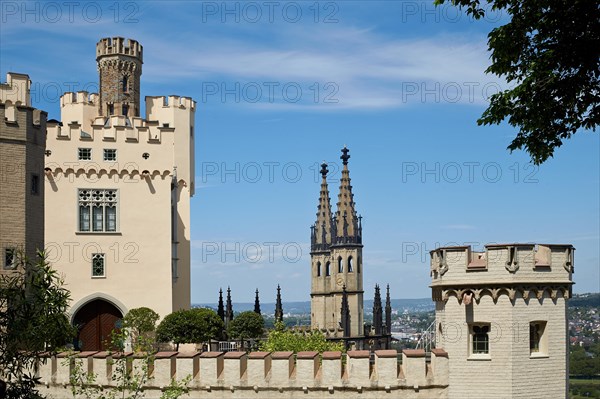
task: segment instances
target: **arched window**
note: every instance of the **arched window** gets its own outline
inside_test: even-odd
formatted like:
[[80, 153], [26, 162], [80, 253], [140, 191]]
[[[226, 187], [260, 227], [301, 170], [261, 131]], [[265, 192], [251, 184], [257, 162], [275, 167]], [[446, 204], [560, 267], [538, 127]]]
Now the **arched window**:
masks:
[[317, 276], [321, 276], [321, 263], [319, 262], [317, 262]]
[[351, 255], [348, 259], [348, 272], [353, 272], [353, 260]]
[[325, 268], [325, 270], [326, 276], [330, 276], [331, 275], [330, 266], [330, 262], [327, 262]]
[[343, 273], [343, 262], [341, 257], [338, 257], [338, 273]]
[[128, 92], [128, 76], [126, 75], [124, 75], [122, 81], [122, 91], [124, 92]]

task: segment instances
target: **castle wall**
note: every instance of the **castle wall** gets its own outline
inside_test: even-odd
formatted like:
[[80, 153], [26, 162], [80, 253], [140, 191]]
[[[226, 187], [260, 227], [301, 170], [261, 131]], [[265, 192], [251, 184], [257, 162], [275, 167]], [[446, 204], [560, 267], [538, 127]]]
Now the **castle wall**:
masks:
[[[302, 352], [295, 356], [290, 352], [276, 352], [272, 353], [258, 352], [248, 354], [239, 352], [207, 352], [200, 354], [159, 353], [154, 361], [149, 381], [144, 390], [144, 398], [160, 398], [161, 388], [167, 386], [172, 378], [181, 379], [188, 375], [192, 376], [190, 397], [239, 398], [321, 398], [325, 396], [373, 398], [387, 397], [424, 399], [447, 398], [447, 369], [448, 355], [440, 349], [431, 356], [431, 363], [426, 363], [424, 351], [405, 351], [402, 355], [402, 366], [398, 364], [397, 351], [376, 351], [374, 364], [370, 365], [368, 351], [351, 351], [345, 357], [339, 352], [324, 352], [321, 359], [316, 352]], [[41, 392], [60, 397], [70, 394], [68, 377], [73, 367], [64, 357], [53, 357], [40, 366], [39, 374], [42, 383], [47, 386]], [[112, 386], [112, 367], [106, 366], [113, 360], [104, 353], [92, 353], [84, 353], [79, 360], [86, 371], [99, 375], [97, 381]]]

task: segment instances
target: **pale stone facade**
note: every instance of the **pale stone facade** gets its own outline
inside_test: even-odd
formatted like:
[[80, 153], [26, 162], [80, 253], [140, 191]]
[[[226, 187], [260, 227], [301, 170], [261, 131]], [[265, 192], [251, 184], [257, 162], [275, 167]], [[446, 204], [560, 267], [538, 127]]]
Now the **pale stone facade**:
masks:
[[0, 84], [0, 235], [0, 273], [10, 272], [15, 266], [15, 250], [21, 250], [33, 262], [36, 258], [36, 250], [44, 250], [44, 154], [46, 142], [46, 112], [32, 108], [30, 98], [30, 89], [31, 83], [28, 75], [8, 72], [6, 83]]
[[574, 248], [570, 245], [523, 244], [487, 245], [485, 252], [473, 252], [470, 247], [455, 247], [439, 248], [431, 252], [431, 264], [433, 299], [436, 303], [436, 344], [449, 352], [449, 398], [475, 397], [482, 392], [494, 392], [495, 398], [565, 398], [568, 390], [568, 342], [566, 309], [571, 293]]
[[176, 310], [190, 307], [190, 198], [194, 193], [194, 140], [195, 102], [187, 97], [146, 97], [145, 119], [139, 117], [139, 87], [142, 59], [142, 46], [134, 40], [115, 38], [99, 40], [96, 53], [100, 78], [101, 94], [65, 93], [61, 98], [61, 122], [48, 122], [47, 148], [52, 153], [46, 159], [46, 245], [52, 265], [65, 275], [66, 286], [71, 292], [73, 321], [80, 324], [76, 315], [85, 305], [99, 301], [107, 302], [116, 321], [130, 309], [143, 306], [150, 307], [163, 317]]

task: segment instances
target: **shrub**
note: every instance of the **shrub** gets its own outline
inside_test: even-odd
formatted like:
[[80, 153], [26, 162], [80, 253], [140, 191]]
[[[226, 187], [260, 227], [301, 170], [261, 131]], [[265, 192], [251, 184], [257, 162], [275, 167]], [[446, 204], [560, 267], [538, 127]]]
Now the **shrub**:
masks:
[[216, 337], [220, 334], [223, 329], [223, 322], [213, 310], [204, 308], [195, 308], [188, 310], [181, 310], [171, 313], [162, 320], [156, 331], [158, 342], [174, 342], [178, 351], [180, 343], [200, 343]]
[[287, 330], [282, 323], [276, 323], [276, 328], [269, 332], [267, 340], [261, 343], [261, 350], [272, 352], [275, 351], [291, 351], [295, 353], [302, 351], [315, 351], [319, 352], [330, 351], [345, 351], [343, 343], [327, 341], [325, 335], [321, 332], [317, 330], [313, 330], [308, 332], [302, 332]]

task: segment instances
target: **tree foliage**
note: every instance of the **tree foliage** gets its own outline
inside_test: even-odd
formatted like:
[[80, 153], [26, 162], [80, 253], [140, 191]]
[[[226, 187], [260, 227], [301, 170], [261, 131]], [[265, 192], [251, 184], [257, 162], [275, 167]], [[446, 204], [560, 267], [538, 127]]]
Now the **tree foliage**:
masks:
[[291, 351], [295, 353], [302, 351], [315, 351], [319, 352], [330, 351], [344, 351], [344, 343], [327, 341], [325, 335], [321, 332], [317, 330], [313, 330], [306, 332], [295, 331], [286, 329], [283, 323], [276, 323], [276, 328], [268, 333], [268, 339], [261, 343], [261, 350], [272, 352], [275, 351]]
[[570, 368], [569, 372], [571, 376], [588, 377], [588, 378], [600, 376], [600, 343], [596, 343], [589, 348], [587, 353], [583, 346], [575, 345], [571, 345], [570, 350]]
[[123, 319], [123, 326], [130, 330], [130, 336], [136, 351], [142, 348], [145, 343], [151, 339], [152, 334], [156, 329], [156, 324], [160, 316], [152, 309], [145, 307], [141, 307], [139, 308], [134, 308], [127, 312]]
[[0, 276], [0, 366], [7, 383], [6, 398], [38, 397], [35, 387], [34, 369], [43, 352], [53, 352], [64, 346], [75, 336], [75, 330], [70, 324], [67, 311], [70, 300], [70, 292], [62, 287], [64, 281], [45, 260], [44, 252], [38, 252], [38, 262], [32, 262], [19, 252], [16, 256], [16, 270]]
[[264, 320], [261, 315], [252, 311], [245, 311], [235, 317], [228, 326], [227, 332], [230, 337], [239, 339], [256, 338], [260, 337], [264, 331]]
[[216, 337], [223, 331], [223, 323], [214, 310], [203, 308], [194, 308], [189, 310], [180, 310], [167, 315], [161, 322], [157, 328], [157, 340], [160, 342], [172, 342], [176, 344], [178, 349], [180, 343], [200, 343]]
[[[492, 95], [489, 106], [478, 121], [479, 125], [499, 124], [507, 118], [510, 125], [520, 130], [508, 147], [510, 151], [522, 149], [528, 152], [533, 163], [540, 165], [553, 155], [555, 150], [580, 129], [595, 130], [600, 120], [600, 10], [597, 0], [490, 0], [491, 9], [506, 12], [510, 17], [510, 23], [494, 28], [488, 35], [488, 42], [492, 63], [485, 71], [506, 79], [513, 88]], [[486, 14], [479, 0], [448, 0], [454, 5], [466, 9], [467, 13], [477, 19], [481, 18]], [[447, 0], [435, 0], [436, 5], [442, 4]]]

